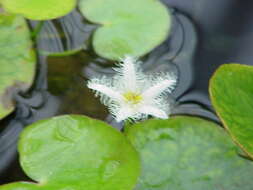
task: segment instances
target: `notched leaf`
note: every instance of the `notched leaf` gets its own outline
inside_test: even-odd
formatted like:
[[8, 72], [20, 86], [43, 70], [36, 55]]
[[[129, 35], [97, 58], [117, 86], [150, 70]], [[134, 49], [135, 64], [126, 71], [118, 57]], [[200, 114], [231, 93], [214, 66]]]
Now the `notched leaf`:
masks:
[[135, 57], [140, 57], [148, 53], [163, 42], [167, 37], [170, 31], [171, 25], [171, 16], [167, 7], [158, 0], [122, 0], [124, 1], [116, 0], [79, 0], [79, 8], [82, 14], [90, 21], [101, 25], [94, 34], [92, 44], [97, 54], [105, 58], [113, 60], [119, 60], [127, 55], [131, 55]]
[[20, 14], [24, 16], [26, 18], [34, 20], [45, 20], [54, 19], [63, 16], [67, 14], [73, 10], [76, 4], [76, 0], [64, 0], [64, 3], [62, 3], [62, 0], [46, 0], [48, 1], [42, 0], [1, 0], [2, 5], [8, 12], [16, 14]]
[[[156, 190], [166, 190], [170, 189], [177, 190], [203, 190], [203, 186], [207, 190], [219, 189], [220, 190], [251, 190], [253, 185], [252, 177], [253, 165], [251, 161], [244, 159], [238, 155], [238, 148], [224, 130], [214, 123], [198, 118], [183, 116], [172, 117], [168, 120], [150, 120], [140, 123], [128, 128], [126, 132], [128, 137], [140, 154], [142, 166], [142, 174], [137, 185], [136, 190], [145, 190], [149, 189]], [[223, 75], [220, 79], [224, 79]]]
[[252, 126], [253, 120], [252, 114], [253, 114], [253, 74], [253, 68], [252, 66], [236, 64], [225, 64], [217, 69], [210, 82], [209, 90], [212, 103], [216, 111], [224, 126], [234, 140], [251, 159], [253, 159], [253, 130]]
[[14, 110], [15, 102], [14, 98], [17, 93], [26, 91], [30, 86], [34, 78], [35, 72], [36, 59], [35, 52], [31, 50], [31, 46], [32, 42], [30, 38], [30, 32], [26, 22], [24, 18], [18, 15], [13, 15], [8, 13], [6, 14], [0, 14], [0, 58], [0, 110], [0, 119], [4, 118]]
[[[27, 127], [21, 134], [18, 148], [20, 155], [20, 163], [26, 174], [32, 179], [39, 183], [33, 184], [29, 183], [29, 189], [25, 187], [20, 183], [15, 183], [4, 186], [0, 186], [0, 190], [37, 190], [41, 189], [52, 190], [77, 190], [81, 189], [94, 190], [132, 190], [136, 184], [140, 169], [139, 157], [137, 153], [130, 143], [122, 133], [102, 122], [87, 117], [75, 115], [64, 115], [37, 122]], [[55, 140], [54, 132], [56, 128], [65, 141]], [[65, 140], [69, 141], [75, 140], [77, 134], [79, 140], [66, 145]]]

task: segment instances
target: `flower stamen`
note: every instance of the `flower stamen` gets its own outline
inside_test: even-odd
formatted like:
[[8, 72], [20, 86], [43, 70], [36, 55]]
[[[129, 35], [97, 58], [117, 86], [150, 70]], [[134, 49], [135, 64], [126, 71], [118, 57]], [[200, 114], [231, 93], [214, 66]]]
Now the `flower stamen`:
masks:
[[133, 92], [130, 91], [125, 93], [124, 92], [123, 96], [126, 103], [133, 105], [139, 104], [142, 100], [143, 99], [141, 95], [142, 94], [140, 94]]

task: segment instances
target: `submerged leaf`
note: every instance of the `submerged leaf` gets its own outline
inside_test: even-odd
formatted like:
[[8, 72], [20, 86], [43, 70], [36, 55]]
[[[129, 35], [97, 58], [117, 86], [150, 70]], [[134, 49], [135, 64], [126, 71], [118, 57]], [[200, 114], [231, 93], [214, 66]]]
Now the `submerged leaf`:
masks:
[[210, 93], [212, 102], [215, 109], [221, 120], [231, 136], [250, 157], [253, 158], [253, 67], [244, 65], [234, 64], [227, 64], [221, 66], [216, 72], [212, 78], [210, 84]]
[[139, 158], [136, 151], [122, 134], [105, 123], [100, 121], [91, 119], [87, 117], [74, 115], [67, 115], [49, 119], [35, 123], [25, 129], [21, 135], [19, 143], [20, 162], [26, 174], [39, 184], [29, 183], [17, 183], [0, 186], [0, 190], [31, 190], [45, 189], [56, 190], [96, 190], [100, 189], [107, 190], [132, 190], [136, 183], [139, 172]]
[[1, 119], [13, 111], [14, 107], [13, 96], [18, 91], [22, 90], [23, 91], [27, 90], [31, 85], [34, 78], [35, 72], [36, 61], [34, 52], [32, 49], [32, 43], [30, 39], [30, 35], [28, 27], [23, 17], [19, 16], [2, 13], [0, 16], [0, 119]]
[[96, 53], [103, 57], [110, 59], [118, 60], [126, 55], [129, 55], [139, 57], [147, 53], [164, 41], [169, 33], [171, 25], [171, 17], [167, 8], [158, 0], [126, 0], [122, 1], [118, 0], [80, 0], [79, 7], [83, 15], [92, 22], [103, 25], [95, 31], [93, 39], [93, 45]]
[[253, 183], [252, 179], [253, 175], [253, 163], [238, 156], [238, 147], [234, 145], [229, 137], [221, 127], [211, 122], [199, 118], [180, 116], [165, 120], [150, 120], [136, 124], [128, 128], [126, 132], [128, 138], [140, 153], [142, 164], [142, 174], [137, 185], [136, 190], [214, 190], [252, 190]]
[[72, 10], [73, 10], [76, 4], [76, 0], [63, 0], [65, 1], [59, 0], [2, 0], [1, 2], [5, 10], [12, 13], [20, 14], [29, 19], [36, 20], [45, 20], [57, 18], [63, 16], [67, 14]]

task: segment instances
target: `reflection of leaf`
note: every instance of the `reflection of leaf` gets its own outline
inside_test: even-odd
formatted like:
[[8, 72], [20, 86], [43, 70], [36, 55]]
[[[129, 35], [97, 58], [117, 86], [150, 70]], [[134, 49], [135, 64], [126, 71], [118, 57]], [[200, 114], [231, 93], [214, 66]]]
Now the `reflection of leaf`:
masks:
[[241, 146], [243, 150], [247, 152], [250, 157], [253, 158], [253, 98], [253, 67], [244, 65], [234, 64], [230, 64], [228, 65], [224, 65], [220, 67], [212, 78], [210, 84], [210, 93], [212, 102], [216, 110], [224, 125], [230, 134], [237, 143]]
[[238, 156], [238, 148], [234, 145], [229, 137], [221, 127], [211, 122], [199, 118], [180, 116], [165, 120], [151, 120], [136, 124], [128, 128], [126, 132], [128, 138], [136, 148], [140, 154], [142, 163], [142, 174], [139, 180], [136, 190], [204, 190], [251, 190], [253, 185], [252, 176], [253, 178], [253, 163]]
[[[87, 86], [83, 84], [83, 79], [77, 76], [82, 75], [83, 67], [84, 67], [83, 62], [90, 62], [89, 58], [84, 54], [86, 53], [81, 52], [75, 56], [59, 57], [49, 57], [47, 61], [48, 65], [48, 89], [53, 95], [58, 96], [59, 100], [61, 101], [60, 106], [58, 111], [62, 114], [67, 113], [78, 114], [82, 114], [91, 116], [95, 118], [104, 119], [108, 114], [107, 110], [87, 87]], [[82, 57], [82, 59], [78, 58]]]
[[147, 53], [164, 41], [168, 34], [171, 24], [171, 18], [166, 7], [157, 0], [126, 0], [122, 1], [116, 0], [81, 0], [78, 6], [85, 17], [92, 22], [101, 24], [103, 26], [96, 30], [93, 40], [93, 45], [95, 50], [99, 55], [109, 59], [116, 59], [122, 58], [126, 55], [130, 55], [138, 57]]
[[9, 12], [14, 13], [21, 14], [25, 17], [29, 19], [36, 20], [45, 20], [52, 19], [63, 16], [70, 12], [74, 8], [76, 4], [76, 0], [63, 0], [65, 1], [59, 0], [2, 0], [1, 2], [4, 8], [5, 9]]
[[31, 50], [32, 46], [29, 30], [24, 19], [19, 16], [4, 14], [0, 14], [0, 120], [14, 110], [14, 105], [12, 97], [15, 93], [20, 90], [26, 90], [30, 87], [34, 77], [35, 71], [35, 60], [34, 51]]
[[119, 132], [110, 126], [103, 122], [91, 119], [87, 117], [74, 115], [65, 115], [38, 122], [33, 124], [25, 129], [21, 135], [19, 143], [19, 149], [21, 165], [28, 176], [37, 181], [39, 184], [25, 183], [16, 183], [0, 186], [0, 190], [35, 190], [43, 189], [46, 190], [107, 190], [132, 190], [136, 183], [139, 172], [139, 158], [137, 153], [124, 136]]

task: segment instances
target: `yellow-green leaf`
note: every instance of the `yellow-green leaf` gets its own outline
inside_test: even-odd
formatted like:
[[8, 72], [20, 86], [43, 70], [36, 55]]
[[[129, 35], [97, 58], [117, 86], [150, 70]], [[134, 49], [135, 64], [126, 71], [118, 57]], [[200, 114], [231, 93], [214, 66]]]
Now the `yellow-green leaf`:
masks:
[[216, 72], [212, 78], [210, 82], [210, 87], [209, 89], [212, 103], [216, 111], [229, 133], [238, 145], [253, 159], [253, 67], [244, 65], [234, 64], [225, 64], [220, 67]]
[[127, 131], [127, 136], [140, 154], [142, 165], [142, 173], [137, 186], [135, 190], [223, 190], [251, 190], [253, 186], [253, 162], [242, 158], [237, 155], [238, 148], [224, 130], [216, 124], [206, 120], [198, 118], [183, 116], [179, 116], [166, 120], [150, 120], [130, 126]]
[[38, 183], [16, 183], [0, 186], [0, 190], [67, 190], [132, 190], [136, 183], [140, 170], [139, 156], [136, 151], [124, 135], [106, 123], [83, 116], [73, 115], [64, 115], [37, 122], [26, 128], [21, 135], [18, 148], [20, 155], [20, 163], [27, 175]]
[[0, 13], [0, 120], [14, 110], [15, 103], [13, 101], [13, 95], [19, 91], [24, 91], [28, 89], [31, 85], [33, 81], [35, 73], [36, 60], [34, 51], [32, 49], [32, 43], [30, 37], [30, 33], [27, 25], [24, 18], [20, 16], [13, 15], [5, 13]]
[[149, 52], [165, 40], [169, 33], [171, 25], [171, 16], [167, 7], [158, 0], [123, 0], [125, 1], [117, 0], [80, 0], [79, 7], [83, 15], [92, 22], [102, 25], [95, 31], [93, 39], [93, 46], [97, 54], [108, 59], [118, 60], [127, 55], [131, 55], [137, 57], [147, 54]]
[[76, 0], [2, 0], [1, 2], [5, 10], [12, 13], [19, 14], [20, 14], [29, 19], [36, 20], [45, 20], [57, 18], [65, 15], [72, 11], [76, 5]]

